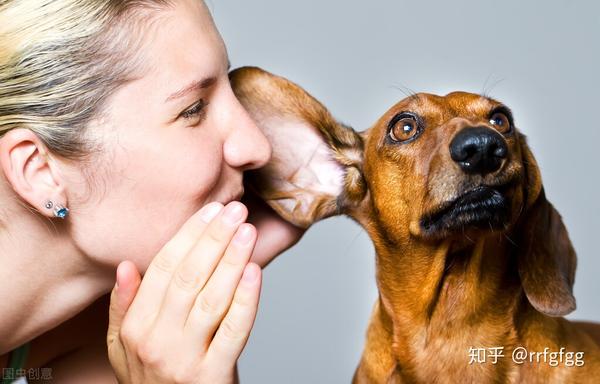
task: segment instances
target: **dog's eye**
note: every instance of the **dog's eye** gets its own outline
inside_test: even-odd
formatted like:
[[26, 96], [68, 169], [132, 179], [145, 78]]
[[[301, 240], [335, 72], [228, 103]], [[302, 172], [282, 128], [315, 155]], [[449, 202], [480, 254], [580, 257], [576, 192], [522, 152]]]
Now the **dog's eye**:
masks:
[[419, 131], [418, 126], [416, 119], [412, 116], [405, 115], [405, 116], [398, 119], [392, 124], [389, 131], [389, 135], [392, 140], [396, 142], [401, 142], [409, 140], [415, 137]]
[[492, 124], [495, 128], [497, 130], [501, 133], [508, 133], [511, 129], [511, 124], [510, 120], [507, 116], [507, 115], [501, 112], [495, 112], [490, 118], [490, 124]]

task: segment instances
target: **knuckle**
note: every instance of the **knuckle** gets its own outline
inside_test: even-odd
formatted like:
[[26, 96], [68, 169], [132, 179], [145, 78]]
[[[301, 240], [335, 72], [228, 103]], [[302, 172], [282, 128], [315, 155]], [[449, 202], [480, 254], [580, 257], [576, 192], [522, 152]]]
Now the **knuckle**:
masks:
[[225, 231], [223, 228], [216, 226], [210, 226], [208, 230], [205, 232], [207, 240], [217, 245], [220, 245], [226, 242], [227, 238], [227, 236], [225, 236]]
[[202, 313], [207, 315], [214, 316], [221, 315], [224, 311], [223, 305], [217, 300], [212, 299], [206, 295], [199, 295], [198, 298], [198, 305], [199, 309]]
[[139, 344], [136, 350], [136, 355], [140, 362], [149, 367], [159, 370], [163, 370], [164, 366], [164, 349], [162, 346], [150, 339], [149, 339]]
[[188, 384], [193, 383], [196, 379], [197, 381], [198, 376], [195, 372], [195, 370], [183, 368], [175, 370], [171, 376], [174, 384]]
[[175, 274], [173, 282], [176, 286], [182, 290], [188, 292], [192, 292], [196, 291], [199, 287], [199, 281], [197, 273], [193, 273], [194, 269], [190, 268], [182, 268]]
[[246, 333], [241, 325], [230, 319], [226, 319], [221, 323], [220, 327], [222, 335], [226, 340], [233, 341], [237, 341], [246, 338]]
[[252, 300], [251, 296], [251, 292], [249, 288], [238, 286], [236, 294], [233, 299], [233, 304], [243, 308], [249, 308], [257, 306], [256, 302]]
[[242, 268], [245, 264], [244, 264], [240, 261], [236, 260], [232, 255], [225, 255], [220, 261], [220, 265], [224, 268], [228, 269], [233, 269], [237, 270]]
[[120, 328], [119, 333], [119, 337], [122, 343], [127, 346], [135, 346], [137, 343], [138, 337], [136, 329], [128, 323], [124, 323], [122, 327]]
[[166, 359], [166, 355], [165, 348], [156, 343], [151, 344], [144, 344], [142, 348], [138, 352], [138, 358], [146, 368], [152, 370], [154, 374], [161, 378], [166, 382], [174, 384], [189, 384], [197, 382], [199, 376], [196, 368], [199, 364], [194, 356], [185, 356], [181, 359]]
[[157, 271], [169, 274], [172, 273], [176, 266], [173, 255], [176, 253], [176, 246], [171, 242], [164, 246], [162, 251], [158, 253], [158, 254], [153, 261], [152, 265]]

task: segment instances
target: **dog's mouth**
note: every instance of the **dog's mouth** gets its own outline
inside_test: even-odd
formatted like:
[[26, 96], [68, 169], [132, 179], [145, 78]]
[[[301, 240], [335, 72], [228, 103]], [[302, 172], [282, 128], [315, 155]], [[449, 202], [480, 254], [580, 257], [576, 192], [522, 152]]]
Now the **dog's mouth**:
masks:
[[425, 235], [434, 236], [441, 236], [458, 231], [463, 231], [468, 228], [475, 228], [493, 230], [507, 227], [510, 217], [510, 202], [506, 195], [507, 190], [511, 186], [507, 184], [499, 186], [492, 186], [482, 185], [468, 191], [451, 201], [444, 204], [433, 212], [424, 216], [421, 220], [421, 227]]

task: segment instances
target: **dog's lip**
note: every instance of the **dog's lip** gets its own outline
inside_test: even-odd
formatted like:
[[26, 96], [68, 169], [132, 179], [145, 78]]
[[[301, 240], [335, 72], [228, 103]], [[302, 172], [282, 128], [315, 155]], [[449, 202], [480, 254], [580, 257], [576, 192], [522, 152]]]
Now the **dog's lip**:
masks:
[[442, 204], [436, 209], [425, 215], [421, 221], [421, 226], [426, 229], [431, 227], [433, 223], [437, 222], [452, 212], [457, 209], [461, 209], [465, 211], [480, 209], [484, 207], [491, 207], [495, 203], [491, 200], [498, 195], [503, 195], [513, 185], [512, 181], [504, 184], [490, 185], [483, 184], [468, 190], [463, 193], [454, 199]]

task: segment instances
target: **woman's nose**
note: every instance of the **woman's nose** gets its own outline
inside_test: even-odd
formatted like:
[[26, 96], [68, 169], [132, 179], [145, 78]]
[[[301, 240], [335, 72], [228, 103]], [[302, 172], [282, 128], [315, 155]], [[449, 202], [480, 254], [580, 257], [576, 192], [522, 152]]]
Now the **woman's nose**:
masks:
[[230, 166], [244, 170], [260, 168], [268, 162], [271, 156], [271, 146], [267, 138], [251, 118], [244, 108], [231, 91], [231, 96], [233, 99], [233, 105], [230, 117], [228, 133], [224, 145], [224, 154], [225, 160]]

